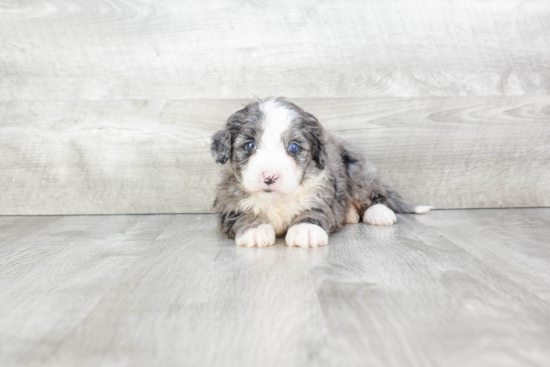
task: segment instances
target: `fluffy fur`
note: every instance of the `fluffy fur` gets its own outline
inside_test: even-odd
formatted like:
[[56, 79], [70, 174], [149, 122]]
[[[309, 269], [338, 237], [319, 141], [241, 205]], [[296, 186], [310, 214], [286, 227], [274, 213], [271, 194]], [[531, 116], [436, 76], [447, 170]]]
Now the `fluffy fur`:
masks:
[[365, 223], [377, 225], [391, 225], [398, 221], [394, 213], [424, 213], [430, 210], [430, 206], [415, 206], [406, 201], [394, 190], [382, 184], [377, 177], [376, 169], [351, 147], [326, 132], [315, 117], [294, 104], [282, 98], [270, 98], [254, 102], [230, 116], [224, 128], [212, 136], [211, 150], [216, 162], [223, 164], [222, 177], [214, 204], [214, 211], [218, 214], [220, 228], [230, 238], [235, 238], [237, 245], [262, 247], [272, 245], [276, 236], [286, 235], [286, 242], [288, 246], [315, 247], [328, 245], [328, 233], [340, 230], [345, 223], [357, 223], [361, 218]]

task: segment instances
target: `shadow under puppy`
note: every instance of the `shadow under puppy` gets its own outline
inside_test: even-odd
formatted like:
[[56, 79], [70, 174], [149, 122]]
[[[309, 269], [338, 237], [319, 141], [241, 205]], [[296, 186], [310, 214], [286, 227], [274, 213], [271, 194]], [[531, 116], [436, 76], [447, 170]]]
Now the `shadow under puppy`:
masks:
[[211, 150], [216, 162], [223, 164], [221, 182], [218, 187], [213, 209], [218, 215], [220, 228], [230, 238], [234, 238], [239, 246], [268, 246], [274, 244], [276, 236], [285, 235], [287, 246], [314, 247], [328, 245], [328, 233], [338, 231], [347, 223], [356, 223], [362, 218], [363, 222], [375, 225], [393, 225], [397, 219], [395, 213], [426, 213], [433, 207], [423, 205], [415, 206], [402, 199], [398, 193], [379, 181], [374, 167], [348, 145], [326, 132], [314, 116], [285, 99], [273, 97], [251, 103], [241, 110], [230, 116], [224, 129], [214, 134], [211, 145]]

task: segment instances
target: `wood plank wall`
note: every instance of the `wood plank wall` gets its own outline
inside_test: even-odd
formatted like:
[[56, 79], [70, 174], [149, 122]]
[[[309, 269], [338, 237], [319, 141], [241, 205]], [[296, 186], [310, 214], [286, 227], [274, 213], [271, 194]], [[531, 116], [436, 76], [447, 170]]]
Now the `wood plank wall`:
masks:
[[209, 138], [239, 106], [257, 96], [284, 95], [314, 113], [329, 130], [358, 146], [378, 167], [386, 182], [414, 201], [442, 208], [470, 208], [550, 206], [550, 2], [546, 0], [384, 1], [178, 1], [82, 0], [0, 1], [0, 214], [80, 214], [209, 212], [218, 172], [208, 150]]

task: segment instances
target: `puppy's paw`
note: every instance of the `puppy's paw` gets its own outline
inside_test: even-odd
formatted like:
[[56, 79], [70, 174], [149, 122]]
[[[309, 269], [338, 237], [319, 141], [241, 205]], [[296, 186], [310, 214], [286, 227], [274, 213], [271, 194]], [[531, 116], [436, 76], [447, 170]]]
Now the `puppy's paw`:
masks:
[[346, 213], [346, 223], [349, 224], [355, 224], [359, 222], [360, 217], [358, 213], [356, 208], [353, 205], [349, 207]]
[[397, 218], [394, 212], [386, 206], [382, 204], [377, 204], [368, 208], [363, 217], [363, 222], [368, 224], [375, 225], [387, 226], [395, 224], [397, 220]]
[[317, 225], [309, 223], [303, 223], [292, 226], [288, 231], [285, 239], [288, 246], [311, 247], [315, 247], [326, 246], [328, 243], [328, 235], [324, 229]]
[[274, 229], [271, 224], [262, 224], [260, 225], [249, 229], [243, 232], [239, 231], [236, 236], [236, 242], [237, 246], [253, 247], [255, 246], [260, 247], [264, 247], [274, 245], [276, 236]]
[[417, 205], [414, 209], [414, 213], [417, 214], [423, 214], [428, 212], [435, 207], [431, 206], [423, 205]]

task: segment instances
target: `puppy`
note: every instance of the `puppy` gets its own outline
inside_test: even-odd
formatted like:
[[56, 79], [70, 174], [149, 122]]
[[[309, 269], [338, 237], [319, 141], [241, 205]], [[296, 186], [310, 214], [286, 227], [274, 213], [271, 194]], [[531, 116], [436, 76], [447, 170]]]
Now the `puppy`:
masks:
[[251, 103], [241, 110], [230, 116], [224, 128], [212, 136], [211, 150], [216, 162], [223, 164], [222, 177], [214, 204], [214, 210], [218, 217], [221, 230], [230, 238], [235, 239], [238, 246], [261, 247], [273, 245], [276, 237], [284, 235], [288, 246], [311, 247], [328, 245], [328, 234], [339, 230], [347, 223], [357, 223], [361, 218], [364, 223], [376, 225], [393, 225], [397, 219], [395, 213], [426, 213], [433, 207], [409, 204], [394, 190], [382, 184], [377, 177], [376, 169], [351, 147], [326, 132], [314, 116], [285, 99], [273, 97]]

